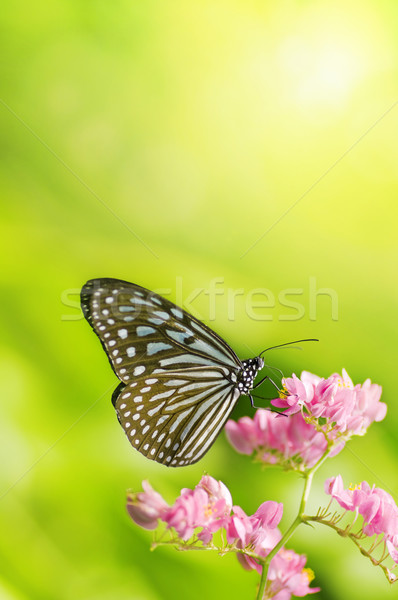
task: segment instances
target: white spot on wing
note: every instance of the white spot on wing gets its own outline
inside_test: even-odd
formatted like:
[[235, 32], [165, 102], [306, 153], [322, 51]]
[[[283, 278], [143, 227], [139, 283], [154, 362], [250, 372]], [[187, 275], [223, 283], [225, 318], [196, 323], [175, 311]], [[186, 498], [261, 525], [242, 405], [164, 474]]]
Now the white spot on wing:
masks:
[[170, 349], [174, 346], [171, 345], [163, 342], [152, 342], [147, 344], [147, 352], [150, 356], [160, 351]]
[[151, 402], [156, 401], [156, 400], [166, 398], [172, 395], [175, 391], [175, 389], [174, 389], [154, 395], [150, 400]]
[[161, 319], [165, 320], [169, 319], [170, 315], [167, 313], [163, 311], [154, 311], [154, 314], [161, 318]]
[[154, 328], [146, 326], [138, 326], [136, 330], [138, 336], [141, 337], [155, 333], [156, 331]]
[[[148, 411], [148, 414], [151, 418], [157, 412], [164, 406], [165, 402], [163, 402], [154, 408]], [[159, 420], [157, 424], [158, 426], [159, 422]]]
[[189, 409], [185, 411], [180, 413], [177, 418], [176, 418], [172, 424], [169, 429], [169, 433], [173, 433], [180, 423], [184, 418], [187, 415], [193, 410], [193, 407], [190, 407]]

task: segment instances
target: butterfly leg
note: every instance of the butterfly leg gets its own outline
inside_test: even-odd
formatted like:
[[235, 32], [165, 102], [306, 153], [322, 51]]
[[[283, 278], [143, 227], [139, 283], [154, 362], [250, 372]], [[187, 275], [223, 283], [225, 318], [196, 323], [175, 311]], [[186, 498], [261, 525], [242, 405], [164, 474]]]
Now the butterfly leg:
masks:
[[[264, 381], [269, 380], [278, 392], [279, 397], [280, 389], [277, 385], [269, 376], [264, 376], [259, 382], [254, 385], [252, 389], [255, 389], [261, 385]], [[260, 399], [267, 400], [271, 400], [275, 398], [267, 398], [255, 395], [255, 394], [248, 393], [252, 407], [256, 409], [261, 408], [265, 408], [263, 407], [258, 407], [255, 405], [253, 400], [253, 396]], [[268, 409], [271, 410], [273, 409]]]
[[254, 385], [252, 389], [255, 389], [261, 385], [265, 380], [269, 380], [278, 392], [279, 395], [280, 390], [279, 386], [268, 376], [264, 376], [259, 382]]
[[272, 407], [259, 407], [254, 404], [253, 397], [261, 399], [270, 400], [275, 399], [273, 398], [265, 398], [255, 395], [250, 394], [252, 393], [248, 393], [251, 402], [251, 406], [255, 409], [259, 409], [268, 410], [272, 412], [274, 412], [282, 416], [288, 417], [283, 412], [276, 409]]
[[252, 394], [250, 392], [246, 393], [248, 394], [251, 404], [251, 406], [255, 409], [263, 408], [264, 407], [259, 407], [254, 404], [254, 402]]

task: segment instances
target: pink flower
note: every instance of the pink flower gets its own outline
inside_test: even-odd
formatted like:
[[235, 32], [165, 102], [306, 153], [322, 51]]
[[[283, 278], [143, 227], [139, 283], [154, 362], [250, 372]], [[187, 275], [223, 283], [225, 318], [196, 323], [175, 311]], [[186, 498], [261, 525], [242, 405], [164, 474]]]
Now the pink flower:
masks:
[[314, 577], [312, 571], [304, 568], [307, 558], [303, 555], [298, 555], [293, 551], [282, 548], [271, 561], [268, 574], [267, 589], [268, 596], [272, 596], [274, 600], [289, 600], [292, 595], [300, 597], [320, 591], [320, 588], [310, 588], [309, 585]]
[[[303, 370], [300, 380], [294, 373], [291, 378], [285, 378], [283, 381], [285, 387], [288, 394], [272, 401], [273, 405], [280, 408], [287, 408], [284, 414], [289, 415], [301, 411], [302, 407], [312, 402], [316, 387], [321, 380], [319, 377]], [[288, 407], [285, 406], [287, 402]]]
[[205, 508], [208, 503], [208, 494], [202, 489], [196, 489], [192, 490], [183, 490], [181, 495], [177, 499], [175, 503], [165, 512], [164, 519], [169, 527], [173, 527], [181, 538], [186, 541], [192, 536], [195, 528], [205, 524]]
[[318, 430], [322, 429], [327, 433], [332, 432], [332, 438], [344, 434], [345, 440], [354, 435], [363, 435], [372, 422], [381, 420], [385, 417], [387, 408], [385, 404], [380, 402], [381, 388], [367, 379], [362, 386], [358, 384], [354, 385], [347, 373], [343, 368], [342, 375], [334, 374], [327, 379], [323, 379], [304, 371], [299, 379], [295, 374], [290, 378], [285, 378], [283, 382], [286, 395], [271, 401], [274, 406], [286, 409], [284, 414], [290, 415], [300, 412], [307, 418], [313, 417], [317, 420], [321, 417], [326, 420], [326, 424], [318, 425]]
[[283, 504], [272, 501], [267, 501], [262, 503], [255, 513], [249, 517], [239, 506], [234, 506], [232, 514], [226, 526], [228, 543], [239, 542], [242, 548], [249, 546], [260, 547], [264, 546], [263, 542], [266, 537], [269, 530], [276, 529], [282, 517], [283, 511]]
[[228, 420], [225, 426], [226, 435], [231, 444], [239, 453], [244, 454], [251, 455], [255, 449], [261, 445], [261, 439], [259, 439], [258, 432], [254, 420], [248, 417], [243, 417], [239, 419], [238, 423], [232, 420]]
[[[199, 540], [206, 545], [212, 541], [213, 533], [222, 527], [225, 531], [228, 544], [223, 550], [242, 551], [250, 552], [253, 556], [238, 551], [238, 560], [245, 569], [262, 573], [262, 566], [258, 561], [258, 557], [266, 557], [281, 539], [281, 534], [278, 528], [283, 512], [283, 504], [272, 501], [263, 502], [253, 514], [249, 516], [238, 506], [232, 506], [231, 494], [223, 483], [205, 475], [194, 489], [183, 489], [173, 505], [169, 506], [158, 493], [153, 490], [147, 481], [143, 482], [144, 492], [128, 495], [128, 510], [130, 515], [137, 524], [148, 529], [155, 528], [159, 519], [167, 523], [169, 528], [173, 528], [179, 537], [177, 544], [188, 541], [195, 532]], [[302, 596], [318, 590], [308, 588], [311, 578], [308, 570], [304, 569], [305, 557], [283, 548], [272, 559], [268, 573], [267, 594], [278, 600], [289, 600], [292, 594]]]
[[253, 531], [253, 524], [250, 518], [246, 514], [240, 506], [233, 506], [233, 511], [226, 525], [227, 542], [231, 544], [237, 541], [240, 548], [244, 548], [249, 545], [251, 535]]
[[182, 539], [186, 541], [193, 535], [194, 530], [198, 527], [203, 527], [202, 531], [198, 534], [200, 539], [206, 544], [210, 541], [213, 533], [224, 526], [226, 519], [229, 515], [232, 505], [232, 499], [229, 491], [223, 483], [214, 479], [209, 476], [204, 476], [194, 490], [184, 488], [176, 501], [164, 514], [163, 519], [169, 526], [174, 528]]
[[161, 519], [168, 507], [168, 505], [159, 493], [153, 490], [149, 482], [143, 480], [142, 485], [145, 492], [133, 493], [129, 493], [127, 499], [127, 510], [131, 518], [140, 526], [146, 529], [155, 529], [158, 524], [158, 519]]
[[[235, 542], [238, 548], [242, 549], [249, 548], [256, 554], [260, 556], [266, 556], [272, 549], [280, 539], [281, 535], [277, 527], [282, 517], [283, 509], [283, 505], [279, 503], [271, 501], [267, 501], [262, 504], [253, 515], [247, 516], [243, 510], [237, 506], [233, 506], [233, 512], [226, 526], [227, 540], [230, 544]], [[260, 573], [262, 568], [260, 564], [254, 559], [244, 554], [238, 554], [238, 560], [246, 570], [255, 569]]]
[[353, 497], [353, 490], [344, 490], [342, 477], [339, 474], [337, 477], [333, 477], [326, 480], [324, 486], [325, 492], [330, 495], [337, 500], [340, 505], [346, 510], [352, 511], [355, 510], [355, 505]]
[[[281, 534], [279, 529], [270, 529], [263, 532], [261, 544], [257, 543], [255, 546], [255, 552], [257, 555], [265, 557], [276, 545], [281, 540]], [[262, 566], [253, 558], [245, 554], [238, 553], [237, 558], [242, 567], [246, 570], [256, 570], [260, 575], [262, 571]], [[244, 547], [238, 542], [237, 547], [239, 548]]]
[[[254, 418], [244, 417], [237, 422], [229, 420], [226, 425], [226, 435], [232, 446], [239, 452], [245, 454], [255, 453], [256, 458], [262, 462], [272, 464], [281, 464], [285, 467], [301, 470], [312, 467], [323, 455], [327, 448], [327, 442], [323, 433], [316, 431], [313, 425], [306, 423], [300, 412], [287, 417], [260, 408], [255, 414]], [[342, 449], [343, 444], [334, 449], [334, 455]]]
[[213, 477], [206, 475], [201, 478], [199, 484], [195, 487], [199, 487], [205, 490], [208, 495], [209, 499], [215, 502], [221, 499], [225, 501], [225, 506], [230, 510], [232, 507], [232, 498], [230, 493], [228, 489], [223, 482], [215, 480]]
[[374, 486], [370, 487], [366, 480], [353, 488], [344, 489], [342, 479], [339, 474], [337, 477], [326, 480], [325, 485], [325, 492], [331, 495], [345, 510], [356, 511], [363, 517], [364, 523], [362, 530], [364, 534], [370, 537], [374, 535], [383, 535], [386, 541], [391, 556], [394, 562], [398, 563], [398, 508], [392, 496], [384, 490]]

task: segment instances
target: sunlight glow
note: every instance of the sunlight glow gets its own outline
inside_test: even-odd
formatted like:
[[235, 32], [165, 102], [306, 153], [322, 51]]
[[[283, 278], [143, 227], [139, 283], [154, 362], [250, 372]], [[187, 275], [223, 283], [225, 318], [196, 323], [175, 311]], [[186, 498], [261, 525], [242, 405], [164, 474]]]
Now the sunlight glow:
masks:
[[308, 104], [321, 102], [323, 103], [338, 104], [345, 100], [361, 79], [366, 69], [366, 58], [361, 52], [357, 45], [351, 44], [345, 40], [341, 43], [327, 39], [320, 43], [314, 45], [310, 39], [290, 37], [281, 44], [279, 57], [281, 65], [285, 72], [289, 83], [289, 91], [295, 97], [294, 100]]

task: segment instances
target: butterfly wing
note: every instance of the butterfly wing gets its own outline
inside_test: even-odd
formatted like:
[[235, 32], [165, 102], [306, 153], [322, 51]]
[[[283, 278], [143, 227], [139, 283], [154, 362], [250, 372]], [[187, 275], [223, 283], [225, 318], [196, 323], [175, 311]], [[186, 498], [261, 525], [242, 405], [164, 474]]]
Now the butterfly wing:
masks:
[[114, 279], [93, 279], [82, 288], [81, 301], [84, 315], [101, 341], [114, 371], [122, 382], [113, 394], [113, 401], [120, 421], [132, 445], [149, 458], [168, 465], [179, 466], [195, 463], [208, 450], [228, 417], [240, 394], [236, 389], [237, 376], [243, 365], [230, 347], [213, 331], [184, 310], [157, 294], [137, 285]]
[[[120, 422], [131, 444], [143, 454], [149, 458], [170, 466], [182, 466], [192, 464], [200, 459], [210, 447], [223, 426], [240, 394], [225, 378], [223, 373], [217, 367], [210, 371], [204, 366], [190, 369], [182, 369], [178, 371], [153, 373], [151, 377], [140, 376], [128, 385], [121, 384], [114, 392], [113, 401]], [[203, 379], [203, 369], [207, 370]]]

